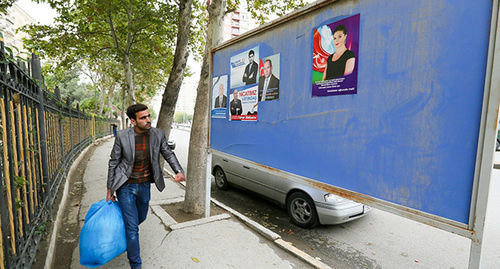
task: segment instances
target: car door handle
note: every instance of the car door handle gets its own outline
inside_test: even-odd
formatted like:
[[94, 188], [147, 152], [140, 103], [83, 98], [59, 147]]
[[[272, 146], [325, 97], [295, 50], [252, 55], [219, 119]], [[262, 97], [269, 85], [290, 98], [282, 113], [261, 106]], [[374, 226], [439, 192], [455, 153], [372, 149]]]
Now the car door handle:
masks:
[[249, 169], [251, 168], [247, 166], [243, 166], [244, 168]]
[[224, 158], [223, 159], [224, 162], [228, 162], [228, 159]]

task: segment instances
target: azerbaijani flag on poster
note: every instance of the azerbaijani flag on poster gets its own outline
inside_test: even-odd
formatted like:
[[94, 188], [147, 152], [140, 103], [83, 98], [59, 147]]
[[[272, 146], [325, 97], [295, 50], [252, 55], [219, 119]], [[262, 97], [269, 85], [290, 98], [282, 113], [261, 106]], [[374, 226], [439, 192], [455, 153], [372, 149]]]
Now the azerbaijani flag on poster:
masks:
[[259, 73], [260, 77], [264, 76], [264, 74], [263, 61], [261, 57], [259, 64]]

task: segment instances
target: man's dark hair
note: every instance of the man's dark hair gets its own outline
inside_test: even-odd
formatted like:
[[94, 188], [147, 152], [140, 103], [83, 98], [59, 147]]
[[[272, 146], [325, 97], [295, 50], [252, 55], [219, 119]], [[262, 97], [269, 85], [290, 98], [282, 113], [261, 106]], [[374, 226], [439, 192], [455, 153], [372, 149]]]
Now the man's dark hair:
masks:
[[136, 120], [136, 113], [142, 111], [147, 110], [148, 108], [146, 105], [137, 103], [138, 104], [135, 104], [131, 105], [127, 108], [126, 113], [129, 118], [129, 119], [133, 119]]
[[249, 57], [254, 55], [255, 54], [253, 50], [250, 50], [248, 55]]
[[270, 59], [266, 59], [268, 60], [265, 60], [264, 64], [265, 62], [269, 62], [271, 68], [272, 66], [272, 61]]

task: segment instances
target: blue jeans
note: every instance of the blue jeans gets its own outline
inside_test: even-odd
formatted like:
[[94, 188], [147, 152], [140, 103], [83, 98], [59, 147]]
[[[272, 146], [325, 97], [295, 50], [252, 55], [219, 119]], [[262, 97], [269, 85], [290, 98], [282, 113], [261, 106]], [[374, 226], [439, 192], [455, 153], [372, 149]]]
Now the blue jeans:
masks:
[[122, 211], [126, 230], [127, 254], [131, 268], [141, 268], [142, 262], [140, 255], [139, 232], [139, 226], [146, 218], [149, 209], [150, 193], [150, 184], [148, 181], [147, 183], [133, 184], [126, 183], [119, 188], [116, 193], [118, 199], [118, 203]]

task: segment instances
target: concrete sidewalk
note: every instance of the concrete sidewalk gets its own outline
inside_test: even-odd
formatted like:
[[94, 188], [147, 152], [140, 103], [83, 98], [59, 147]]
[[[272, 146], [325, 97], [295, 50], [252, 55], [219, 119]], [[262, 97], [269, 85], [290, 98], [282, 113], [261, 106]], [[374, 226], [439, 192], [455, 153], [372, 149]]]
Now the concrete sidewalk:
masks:
[[[219, 206], [224, 208], [228, 213], [188, 222], [178, 223], [163, 209], [162, 205], [183, 201], [184, 193], [184, 188], [170, 178], [166, 178], [166, 189], [160, 193], [152, 185], [152, 198], [147, 219], [140, 227], [141, 256], [143, 261], [143, 268], [294, 268], [331, 268], [320, 262], [284, 241], [276, 234], [220, 203], [213, 201]], [[81, 229], [86, 214], [92, 204], [105, 198], [106, 188], [107, 166], [114, 139], [108, 138], [99, 142], [87, 165], [83, 179], [84, 194], [81, 203], [79, 219]], [[128, 268], [128, 262], [125, 252], [101, 268]], [[71, 268], [86, 268], [79, 264], [79, 251], [78, 246], [73, 252]]]

